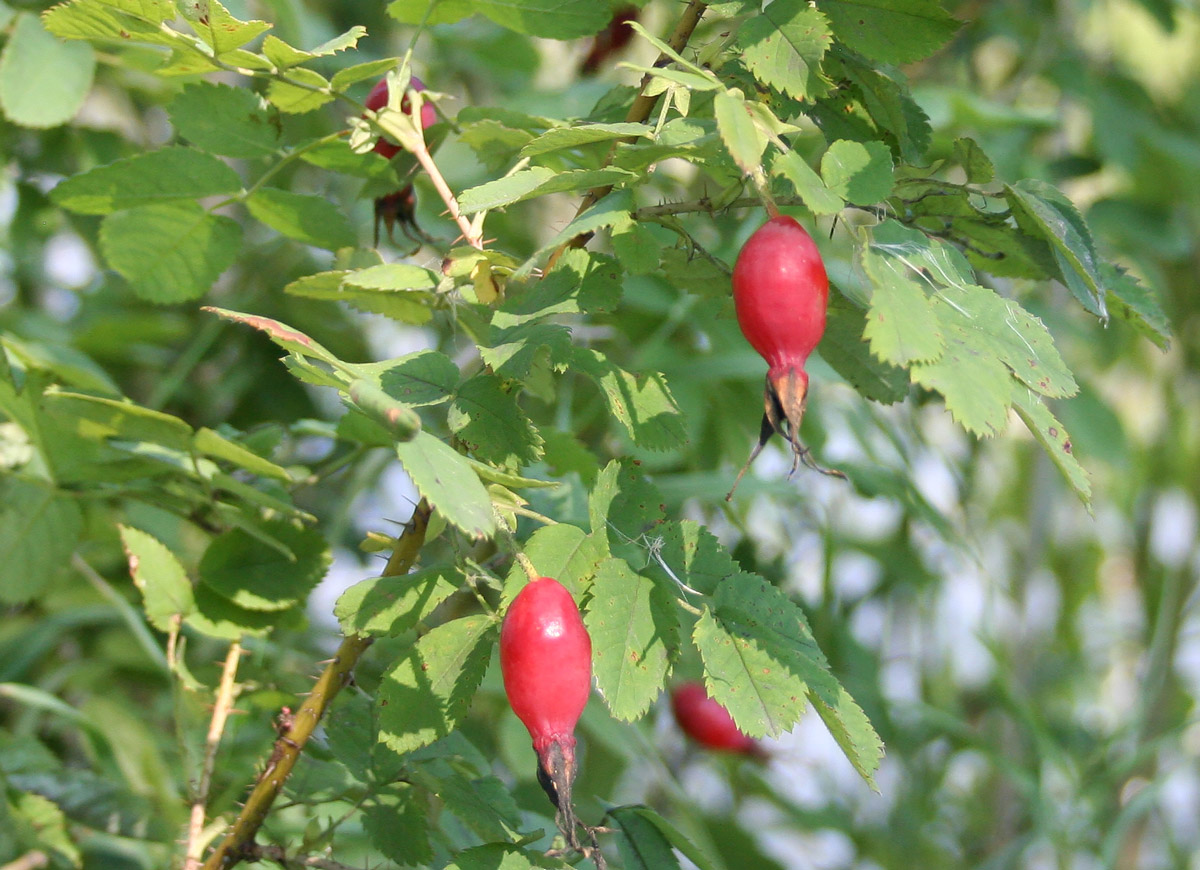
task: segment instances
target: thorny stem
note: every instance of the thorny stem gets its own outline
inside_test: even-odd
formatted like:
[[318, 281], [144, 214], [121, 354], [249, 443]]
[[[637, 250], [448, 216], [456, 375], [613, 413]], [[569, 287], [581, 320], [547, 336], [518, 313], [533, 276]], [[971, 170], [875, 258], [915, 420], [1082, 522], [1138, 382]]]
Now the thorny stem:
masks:
[[[687, 44], [707, 8], [707, 3], [700, 0], [690, 0], [667, 43], [674, 53], [680, 53]], [[646, 90], [654, 75], [648, 71], [643, 77], [638, 95], [630, 106], [625, 119], [626, 123], [643, 123], [651, 116], [660, 95], [647, 95]], [[561, 245], [551, 254], [544, 269], [548, 272], [567, 249], [582, 247], [591, 237], [591, 232], [578, 235]], [[590, 190], [583, 198], [577, 211], [577, 216], [585, 212], [613, 190], [612, 184]], [[619, 144], [635, 141], [635, 137], [627, 137], [615, 141], [602, 166], [606, 167], [611, 164]], [[671, 59], [663, 52], [654, 63], [654, 67], [665, 66]]]
[[195, 870], [200, 867], [206, 842], [203, 837], [205, 824], [205, 811], [220, 741], [237, 692], [236, 675], [239, 661], [243, 651], [240, 642], [235, 641], [228, 650], [215, 699], [206, 740], [201, 775], [193, 800], [187, 838], [185, 870]]
[[[252, 856], [255, 847], [253, 840], [317, 724], [337, 694], [350, 680], [352, 670], [374, 639], [353, 635], [345, 638], [293, 718], [286, 732], [276, 741], [273, 751], [233, 826], [224, 839], [203, 864], [203, 870], [225, 870]], [[405, 574], [415, 562], [423, 544], [431, 512], [428, 502], [422, 499], [397, 542], [382, 576], [395, 576]]]
[[422, 138], [421, 146], [412, 152], [425, 171], [447, 207], [448, 212], [459, 228], [467, 244], [479, 250], [484, 250], [481, 231], [473, 226], [461, 212], [455, 196], [436, 165]]

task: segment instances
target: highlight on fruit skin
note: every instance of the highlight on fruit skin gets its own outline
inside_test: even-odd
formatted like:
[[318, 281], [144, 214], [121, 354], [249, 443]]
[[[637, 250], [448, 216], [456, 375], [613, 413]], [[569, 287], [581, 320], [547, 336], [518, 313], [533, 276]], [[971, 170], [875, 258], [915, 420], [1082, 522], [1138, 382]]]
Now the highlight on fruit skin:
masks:
[[679, 684], [672, 689], [670, 698], [671, 708], [676, 722], [685, 735], [701, 746], [714, 751], [738, 754], [760, 759], [766, 758], [766, 753], [758, 741], [744, 734], [737, 726], [725, 707], [709, 696], [705, 688], [700, 682], [690, 681]]
[[799, 429], [806, 408], [809, 378], [804, 365], [824, 333], [828, 298], [828, 279], [818, 247], [807, 231], [793, 217], [777, 214], [756, 230], [742, 247], [733, 269], [732, 282], [737, 319], [742, 333], [768, 364], [764, 396], [764, 412], [758, 441], [725, 499], [730, 500], [738, 483], [773, 434], [778, 433], [790, 444], [793, 455], [792, 472], [801, 464], [825, 474], [845, 478], [844, 473], [820, 467], [800, 440]]
[[500, 662], [506, 695], [512, 708], [529, 731], [538, 760], [537, 779], [556, 808], [558, 826], [573, 849], [579, 846], [571, 791], [577, 772], [575, 727], [589, 698], [592, 677], [591, 640], [571, 593], [553, 578], [542, 577], [529, 582], [516, 596], [505, 613], [500, 634]]

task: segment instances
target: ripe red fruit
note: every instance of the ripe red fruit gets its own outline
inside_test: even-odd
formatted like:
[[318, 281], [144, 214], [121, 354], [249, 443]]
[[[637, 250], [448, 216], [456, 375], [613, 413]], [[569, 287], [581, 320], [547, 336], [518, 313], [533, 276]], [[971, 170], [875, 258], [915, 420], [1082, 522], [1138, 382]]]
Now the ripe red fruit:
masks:
[[[388, 98], [388, 87], [386, 78], [376, 83], [364, 102], [364, 106], [370, 111], [378, 111], [386, 105]], [[376, 142], [374, 150], [386, 159], [391, 159], [401, 150], [401, 146], [381, 137]], [[437, 115], [434, 106], [430, 103], [423, 103], [421, 111], [422, 128], [427, 128], [436, 123]], [[424, 91], [425, 87], [422, 81], [414, 75], [410, 78], [409, 87], [416, 91]], [[410, 102], [406, 96], [401, 103], [401, 111], [410, 112]]]
[[510, 604], [503, 621], [500, 638], [500, 660], [506, 695], [513, 709], [529, 731], [538, 760], [538, 780], [558, 810], [559, 827], [572, 845], [577, 844], [571, 790], [576, 773], [574, 728], [589, 698], [591, 681], [591, 641], [572, 595], [552, 578], [540, 578], [527, 584]]
[[709, 697], [703, 685], [697, 682], [687, 682], [677, 686], [671, 693], [671, 705], [674, 716], [681, 730], [689, 737], [701, 745], [710, 749], [759, 757], [763, 756], [763, 751], [757, 741], [740, 731], [728, 711], [718, 702]]
[[738, 477], [738, 481], [773, 433], [777, 432], [792, 445], [794, 470], [799, 461], [826, 473], [843, 476], [840, 472], [824, 470], [815, 464], [798, 436], [806, 403], [808, 384], [805, 362], [824, 334], [829, 283], [816, 242], [795, 219], [783, 215], [771, 218], [747, 240], [736, 261], [732, 277], [736, 314], [743, 334], [769, 365], [764, 396], [765, 411], [759, 441]]

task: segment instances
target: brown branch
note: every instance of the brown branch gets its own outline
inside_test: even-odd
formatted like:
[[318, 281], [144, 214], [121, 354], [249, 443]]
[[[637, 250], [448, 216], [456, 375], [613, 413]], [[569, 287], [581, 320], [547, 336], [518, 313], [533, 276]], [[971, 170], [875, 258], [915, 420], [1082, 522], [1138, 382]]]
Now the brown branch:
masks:
[[[288, 728], [275, 743], [273, 751], [232, 828], [203, 865], [203, 870], [225, 870], [252, 855], [254, 838], [320, 719], [338, 693], [350, 680], [352, 670], [374, 639], [353, 635], [345, 638], [306, 699], [294, 715]], [[406, 573], [412, 567], [423, 544], [431, 512], [430, 506], [423, 498], [396, 544], [382, 576], [394, 576]]]
[[[707, 3], [700, 0], [690, 0], [667, 43], [671, 50], [678, 54], [684, 49], [707, 8]], [[649, 95], [645, 92], [653, 77], [653, 73], [647, 72], [641, 81], [639, 94], [630, 106], [625, 119], [626, 123], [643, 123], [650, 117], [661, 95]], [[567, 249], [584, 247], [594, 233], [588, 232], [578, 235], [561, 245], [551, 254], [546, 266], [548, 272]], [[585, 195], [578, 208], [576, 218], [614, 190], [612, 184], [592, 189]], [[626, 137], [616, 140], [604, 162], [604, 166], [610, 165], [620, 144], [636, 141], [636, 137]], [[670, 58], [665, 52], [660, 54], [654, 65], [660, 68], [670, 62]]]

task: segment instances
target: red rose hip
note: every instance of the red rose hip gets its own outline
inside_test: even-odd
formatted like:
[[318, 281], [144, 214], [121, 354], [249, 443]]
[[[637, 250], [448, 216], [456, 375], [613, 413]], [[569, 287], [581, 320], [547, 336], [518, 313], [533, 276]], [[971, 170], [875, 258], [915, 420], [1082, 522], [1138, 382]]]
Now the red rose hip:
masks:
[[698, 744], [713, 750], [762, 757], [763, 751], [757, 741], [741, 732], [726, 709], [718, 702], [709, 697], [703, 685], [697, 682], [689, 682], [678, 685], [671, 693], [671, 708], [677, 723], [682, 731]]
[[792, 445], [794, 469], [801, 462], [819, 471], [839, 476], [845, 475], [818, 467], [799, 438], [799, 429], [806, 405], [808, 384], [805, 362], [824, 334], [828, 296], [828, 279], [819, 250], [809, 233], [793, 218], [781, 215], [771, 218], [748, 239], [739, 254], [733, 270], [732, 281], [737, 319], [744, 336], [768, 363], [764, 402], [765, 409], [759, 441], [737, 479], [738, 481], [773, 433], [777, 432]]
[[538, 780], [558, 810], [559, 827], [572, 845], [577, 844], [571, 789], [577, 771], [574, 729], [591, 693], [591, 641], [572, 595], [552, 578], [540, 578], [529, 582], [509, 605], [502, 624], [500, 638], [500, 660], [505, 691], [512, 708], [529, 731], [538, 760]]

